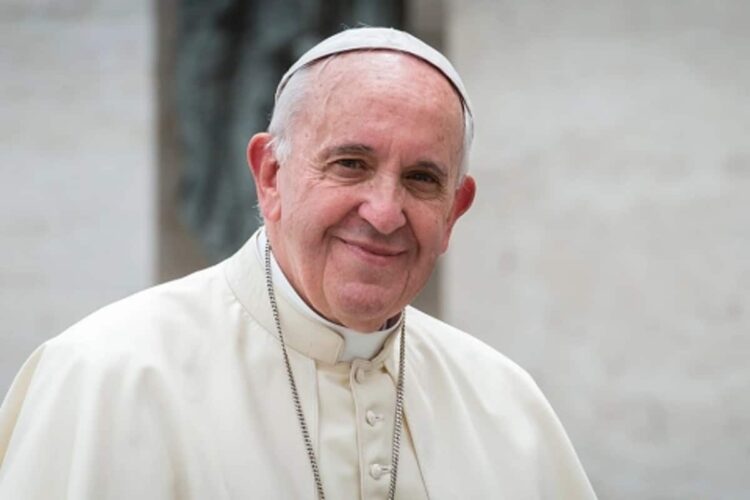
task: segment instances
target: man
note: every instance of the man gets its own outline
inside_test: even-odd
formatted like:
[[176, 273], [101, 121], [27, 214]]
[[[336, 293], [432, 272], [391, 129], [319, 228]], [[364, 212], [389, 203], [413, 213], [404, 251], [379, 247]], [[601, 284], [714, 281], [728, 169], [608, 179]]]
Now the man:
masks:
[[583, 499], [595, 497], [561, 425], [530, 377], [510, 361], [473, 338], [408, 306], [447, 247], [454, 222], [471, 207], [476, 185], [465, 169], [472, 127], [470, 106], [461, 80], [446, 58], [411, 36], [393, 29], [364, 28], [346, 31], [323, 42], [302, 57], [281, 80], [269, 132], [255, 135], [248, 145], [248, 161], [255, 179], [265, 225], [235, 256], [214, 267], [136, 295], [97, 312], [36, 350], [17, 377], [0, 414], [0, 499], [72, 498], [76, 499], [385, 498], [414, 499]]

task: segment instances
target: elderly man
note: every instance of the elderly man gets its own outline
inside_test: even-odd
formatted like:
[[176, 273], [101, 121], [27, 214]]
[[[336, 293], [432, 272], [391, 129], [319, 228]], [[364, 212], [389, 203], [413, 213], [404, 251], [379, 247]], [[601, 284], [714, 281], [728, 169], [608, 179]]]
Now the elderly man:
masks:
[[305, 499], [312, 498], [487, 499], [586, 499], [595, 497], [561, 425], [530, 377], [513, 363], [474, 338], [407, 306], [425, 283], [439, 255], [446, 250], [454, 223], [472, 204], [476, 184], [465, 172], [472, 122], [470, 106], [460, 78], [445, 57], [403, 31], [363, 27], [336, 35], [307, 52], [281, 80], [269, 132], [255, 135], [248, 144], [248, 161], [256, 181], [264, 225], [235, 256], [214, 267], [141, 293], [99, 311], [36, 350], [20, 372], [0, 412], [0, 499]]

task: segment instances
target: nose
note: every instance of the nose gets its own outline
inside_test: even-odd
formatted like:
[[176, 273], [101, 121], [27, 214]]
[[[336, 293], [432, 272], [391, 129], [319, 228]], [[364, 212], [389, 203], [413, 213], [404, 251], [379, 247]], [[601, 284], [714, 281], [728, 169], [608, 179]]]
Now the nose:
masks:
[[386, 235], [391, 234], [406, 224], [406, 218], [403, 208], [403, 192], [398, 182], [383, 180], [379, 182], [375, 181], [368, 187], [364, 201], [360, 204], [358, 212], [359, 216], [366, 221], [381, 234]]

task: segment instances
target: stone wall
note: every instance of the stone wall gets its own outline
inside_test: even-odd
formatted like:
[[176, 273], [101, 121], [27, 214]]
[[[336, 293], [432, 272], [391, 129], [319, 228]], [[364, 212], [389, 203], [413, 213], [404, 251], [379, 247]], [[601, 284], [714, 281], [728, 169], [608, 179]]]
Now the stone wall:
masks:
[[741, 0], [710, 2], [627, 1], [498, 1], [449, 2], [447, 47], [464, 78], [474, 102], [478, 133], [471, 166], [479, 187], [475, 208], [458, 225], [443, 270], [443, 305], [446, 319], [485, 340], [528, 369], [544, 390], [564, 422], [601, 499], [745, 499], [750, 489], [750, 146], [750, 108], [747, 97], [750, 80], [750, 4]]
[[20, 365], [36, 346], [101, 306], [151, 284], [153, 272], [153, 228], [155, 224], [154, 157], [151, 2], [2, 0], [0, 6], [0, 89], [3, 110], [0, 116], [0, 337], [0, 394], [4, 394]]

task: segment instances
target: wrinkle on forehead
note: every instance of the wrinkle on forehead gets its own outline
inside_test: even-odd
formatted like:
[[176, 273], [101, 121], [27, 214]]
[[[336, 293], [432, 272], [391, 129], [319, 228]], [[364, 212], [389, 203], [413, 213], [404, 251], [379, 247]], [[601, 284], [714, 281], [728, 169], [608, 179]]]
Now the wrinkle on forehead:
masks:
[[382, 101], [393, 100], [388, 104], [396, 113], [401, 106], [411, 103], [430, 106], [452, 116], [447, 119], [455, 119], [457, 133], [458, 155], [461, 154], [464, 122], [463, 107], [459, 94], [447, 78], [437, 69], [427, 62], [409, 54], [388, 50], [359, 51], [337, 54], [315, 63], [307, 69], [313, 73], [310, 81], [311, 89], [301, 110], [301, 121], [311, 126], [326, 126], [321, 121], [332, 102], [342, 99], [347, 99], [355, 91], [351, 86], [352, 81], [361, 81], [363, 91]]

